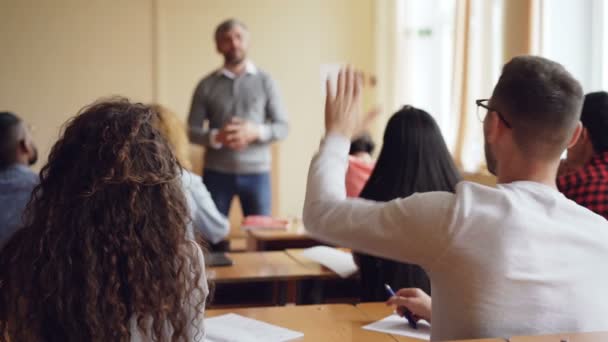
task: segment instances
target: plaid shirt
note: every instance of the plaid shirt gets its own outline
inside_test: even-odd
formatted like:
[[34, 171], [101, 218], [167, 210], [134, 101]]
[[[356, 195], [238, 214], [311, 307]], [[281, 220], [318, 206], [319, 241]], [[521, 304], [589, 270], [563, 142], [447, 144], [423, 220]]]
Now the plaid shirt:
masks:
[[608, 219], [608, 151], [595, 155], [583, 168], [557, 178], [557, 184], [560, 191], [568, 198], [604, 217]]

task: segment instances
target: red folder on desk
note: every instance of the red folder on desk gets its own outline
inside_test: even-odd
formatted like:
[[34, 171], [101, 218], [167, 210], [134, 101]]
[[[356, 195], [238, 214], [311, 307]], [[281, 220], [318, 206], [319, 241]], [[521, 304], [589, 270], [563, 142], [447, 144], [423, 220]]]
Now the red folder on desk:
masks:
[[245, 230], [258, 229], [284, 230], [287, 230], [289, 226], [289, 220], [270, 217], [268, 216], [246, 216], [242, 224], [241, 228]]

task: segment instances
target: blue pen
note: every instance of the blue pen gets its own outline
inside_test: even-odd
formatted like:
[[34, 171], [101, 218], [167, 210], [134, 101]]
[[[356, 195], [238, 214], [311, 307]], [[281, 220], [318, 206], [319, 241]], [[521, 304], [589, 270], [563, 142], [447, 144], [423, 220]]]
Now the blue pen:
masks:
[[[409, 326], [414, 329], [417, 329], [417, 323], [412, 314], [410, 310], [403, 306], [400, 306], [400, 308], [403, 308], [404, 316], [408, 322]], [[396, 296], [396, 295], [392, 288], [388, 284], [384, 284], [385, 288], [390, 297]]]

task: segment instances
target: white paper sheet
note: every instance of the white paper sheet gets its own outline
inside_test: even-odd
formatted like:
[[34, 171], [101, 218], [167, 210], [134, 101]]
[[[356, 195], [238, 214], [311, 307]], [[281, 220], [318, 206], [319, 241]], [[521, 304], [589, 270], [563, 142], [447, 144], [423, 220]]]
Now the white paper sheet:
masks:
[[330, 269], [343, 278], [346, 278], [352, 275], [358, 271], [358, 269], [353, 259], [352, 254], [331, 247], [323, 246], [314, 246], [303, 251], [302, 256], [317, 262]]
[[430, 334], [431, 330], [430, 325], [427, 321], [423, 320], [417, 322], [417, 330], [410, 327], [406, 319], [396, 314], [393, 314], [383, 319], [362, 327], [363, 329], [397, 335], [410, 337], [428, 341], [430, 340]]
[[305, 334], [298, 332], [232, 313], [209, 318], [205, 318], [206, 342], [281, 342], [293, 340], [304, 336]]

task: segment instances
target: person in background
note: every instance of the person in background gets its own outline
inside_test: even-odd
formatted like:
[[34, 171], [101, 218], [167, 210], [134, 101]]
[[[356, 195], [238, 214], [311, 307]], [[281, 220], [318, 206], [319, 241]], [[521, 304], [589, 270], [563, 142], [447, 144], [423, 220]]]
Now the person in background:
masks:
[[[405, 106], [393, 115], [388, 122], [384, 133], [383, 144], [375, 167], [360, 196], [362, 198], [382, 202], [388, 202], [397, 198], [405, 198], [417, 193], [436, 191], [454, 192], [461, 178], [445, 143], [440, 130], [432, 116], [423, 110], [410, 106]], [[355, 253], [355, 258], [360, 269], [361, 301], [381, 301], [387, 299], [384, 284], [389, 284], [392, 288], [411, 287], [421, 288], [427, 293], [431, 294], [431, 286], [426, 272], [418, 265], [408, 264], [360, 253]]]
[[212, 245], [218, 244], [229, 234], [230, 226], [228, 219], [219, 212], [208, 191], [201, 179], [201, 177], [191, 172], [192, 167], [189, 157], [189, 143], [185, 126], [176, 115], [165, 107], [160, 105], [153, 105], [152, 107], [158, 114], [157, 119], [153, 121], [155, 126], [169, 143], [179, 163], [182, 167], [181, 177], [183, 189], [187, 200], [194, 229], [201, 234], [204, 240]]
[[608, 257], [608, 221], [569, 200], [557, 190], [556, 176], [562, 152], [575, 143], [582, 130], [579, 119], [584, 97], [580, 83], [560, 64], [538, 56], [518, 56], [506, 63], [490, 98], [475, 101], [487, 114], [483, 117], [484, 141], [488, 170], [497, 176], [497, 187], [491, 187], [465, 181], [458, 183], [455, 193], [439, 191], [420, 193], [386, 202], [346, 198], [344, 186], [350, 140], [365, 128], [371, 119], [361, 112], [362, 91], [360, 78], [350, 67], [340, 73], [336, 92], [328, 91], [325, 108], [326, 133], [318, 152], [311, 162], [303, 218], [306, 229], [314, 238], [372, 255], [422, 266], [430, 277], [433, 291], [431, 340], [450, 340], [608, 330], [608, 301], [603, 301], [608, 283], [604, 262]]
[[208, 291], [202, 249], [188, 237], [188, 206], [182, 190], [180, 169], [171, 147], [152, 124], [155, 114], [149, 107], [118, 98], [94, 103], [68, 122], [62, 135], [51, 150], [47, 163], [40, 172], [40, 185], [36, 187], [26, 210], [26, 222], [0, 253], [0, 340], [21, 341], [202, 341], [204, 337], [203, 321], [205, 302]]
[[375, 145], [371, 137], [367, 133], [359, 136], [351, 142], [349, 154], [349, 165], [346, 176], [346, 189], [348, 197], [358, 197], [366, 183], [374, 167], [374, 162], [371, 156], [374, 150]]
[[0, 209], [0, 249], [23, 223], [22, 218], [23, 212], [34, 188], [38, 183], [38, 175], [29, 168], [37, 161], [38, 153], [29, 128], [21, 119], [11, 112], [0, 112]]
[[217, 28], [214, 36], [217, 50], [224, 58], [224, 65], [201, 80], [194, 92], [188, 121], [190, 141], [206, 147], [203, 179], [221, 213], [228, 215], [233, 197], [238, 195], [245, 216], [256, 215], [271, 216], [271, 191], [270, 177], [271, 159], [270, 142], [286, 138], [288, 131], [287, 116], [280, 99], [276, 85], [268, 73], [256, 67], [247, 57], [249, 33], [244, 24], [232, 18], [221, 23]]
[[586, 94], [584, 102], [581, 117], [583, 128], [581, 135], [576, 144], [568, 149], [567, 158], [560, 166], [557, 182], [559, 190], [568, 198], [608, 219], [608, 93], [603, 91]]

